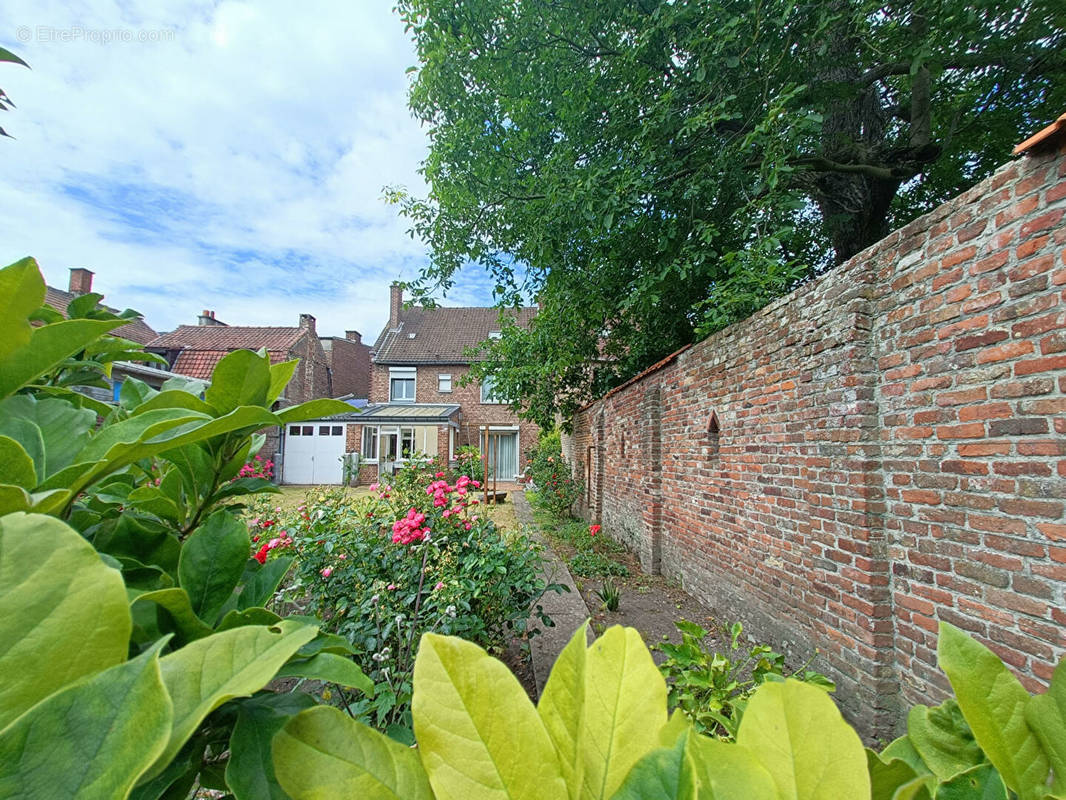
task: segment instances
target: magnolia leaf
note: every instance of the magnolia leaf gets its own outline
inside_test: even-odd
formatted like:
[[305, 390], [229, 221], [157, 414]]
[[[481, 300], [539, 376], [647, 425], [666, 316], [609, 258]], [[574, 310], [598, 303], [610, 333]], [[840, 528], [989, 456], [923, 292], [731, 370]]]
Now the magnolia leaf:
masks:
[[349, 658], [331, 653], [320, 653], [306, 660], [290, 661], [279, 670], [277, 677], [299, 677], [334, 683], [344, 687], [357, 689], [368, 696], [373, 697], [375, 693], [375, 684], [361, 669], [356, 663]]
[[327, 418], [335, 415], [356, 412], [355, 408], [342, 401], [325, 398], [320, 398], [297, 405], [288, 407], [277, 412], [276, 416], [282, 424], [311, 419]]
[[243, 610], [231, 610], [226, 613], [216, 627], [217, 632], [251, 625], [273, 625], [281, 621], [281, 617], [273, 612], [261, 607], [254, 607]]
[[37, 483], [37, 476], [33, 460], [19, 442], [7, 436], [0, 435], [0, 484], [13, 485], [29, 490], [33, 489]]
[[191, 643], [160, 660], [163, 679], [174, 705], [173, 727], [166, 747], [149, 772], [149, 778], [158, 774], [177, 753], [207, 715], [216, 708], [234, 697], [248, 696], [261, 689], [274, 678], [279, 668], [304, 644], [312, 639], [316, 632], [316, 627], [286, 621], [269, 628], [249, 626], [214, 634]]
[[898, 738], [885, 747], [879, 758], [886, 764], [893, 759], [900, 760], [912, 768], [917, 775], [928, 775], [932, 773], [914, 747], [908, 736], [904, 735]]
[[178, 564], [179, 585], [188, 592], [193, 610], [199, 618], [209, 625], [213, 625], [217, 620], [220, 610], [233, 593], [244, 571], [251, 544], [247, 526], [224, 508], [214, 513], [189, 536], [183, 546]]
[[737, 736], [737, 745], [747, 750], [771, 775], [781, 800], [832, 800], [845, 797], [870, 797], [870, 782], [864, 748], [856, 732], [844, 721], [832, 700], [823, 690], [792, 679], [766, 683], [756, 689], [747, 706]]
[[415, 662], [412, 710], [415, 734], [423, 764], [437, 799], [468, 800], [473, 796], [487, 800], [565, 800], [568, 794], [551, 741], [527, 695], [509, 669], [477, 646], [461, 639], [424, 633]]
[[[119, 395], [119, 403], [121, 407], [131, 411], [143, 405], [160, 392], [139, 379], [128, 376], [122, 383]], [[160, 407], [172, 407], [167, 404]]]
[[913, 707], [908, 714], [908, 737], [923, 761], [936, 776], [942, 782], [982, 762], [983, 756], [955, 700], [948, 700], [940, 706], [932, 708], [920, 705]]
[[249, 608], [264, 606], [272, 597], [294, 561], [292, 557], [279, 557], [270, 559], [265, 564], [259, 565], [255, 560], [249, 560], [241, 584], [241, 592], [238, 598], [237, 607], [240, 611]]
[[1017, 793], [1022, 800], [1041, 800], [1046, 790], [1046, 781], [1050, 766], [1048, 758], [1025, 718], [1025, 709], [1031, 697], [1017, 679], [993, 652], [952, 625], [941, 622], [938, 649], [939, 664], [949, 678], [959, 706], [978, 744], [999, 772], [1008, 788]]
[[62, 398], [56, 397], [35, 397], [31, 395], [17, 395], [0, 402], [0, 432], [21, 440], [17, 434], [7, 432], [11, 424], [32, 425], [35, 430], [32, 436], [40, 441], [41, 456], [37, 465], [38, 481], [42, 482], [49, 476], [69, 466], [88, 441], [97, 419], [97, 413], [89, 408], [81, 408]]
[[688, 753], [693, 766], [699, 787], [699, 800], [745, 800], [757, 798], [761, 800], [777, 800], [780, 796], [775, 788], [772, 776], [751, 753], [735, 744], [724, 742], [693, 734], [689, 736]]
[[[333, 800], [337, 798], [374, 798], [378, 800], [432, 800], [434, 796], [417, 751], [392, 740], [332, 707], [319, 706], [300, 713], [287, 723], [273, 740], [273, 761], [278, 782], [294, 800]], [[476, 793], [467, 796], [466, 800], [488, 796]], [[436, 797], [441, 799], [452, 796], [438, 793]]]
[[284, 694], [266, 694], [239, 703], [236, 722], [229, 739], [230, 755], [225, 772], [226, 784], [237, 800], [289, 800], [289, 796], [277, 782], [271, 750], [272, 739], [293, 716], [316, 705], [314, 699], [303, 691]]
[[612, 800], [695, 800], [703, 795], [698, 793], [698, 785], [693, 766], [687, 755], [688, 735], [687, 731], [679, 737], [673, 746], [654, 749], [642, 756], [629, 772], [618, 791], [612, 796]]
[[146, 396], [142, 402], [134, 407], [132, 414], [136, 416], [154, 410], [169, 408], [181, 408], [197, 412], [210, 417], [216, 416], [215, 409], [195, 394], [177, 389], [169, 389]]
[[189, 642], [212, 634], [212, 628], [204, 623], [194, 612], [188, 593], [183, 588], [168, 588], [141, 593], [131, 602], [132, 610], [135, 615], [137, 604], [152, 603], [164, 610], [172, 621], [183, 642]]
[[123, 320], [79, 320], [69, 320], [34, 328], [28, 341], [20, 347], [11, 351], [0, 362], [0, 397], [9, 396], [60, 364], [66, 359], [81, 350], [92, 341], [111, 330], [124, 324]]
[[18, 512], [0, 518], [0, 676], [0, 730], [36, 703], [66, 685], [125, 660], [132, 624], [122, 578], [117, 571], [105, 565], [92, 547], [81, 535], [55, 518]]
[[[46, 286], [36, 261], [28, 256], [0, 270], [0, 364], [4, 364], [11, 354], [28, 343], [33, 330], [29, 322], [30, 316], [45, 302]], [[0, 47], [0, 61], [3, 53], [10, 53]]]
[[40, 702], [0, 733], [0, 796], [7, 798], [78, 798], [82, 800], [109, 800], [126, 797], [140, 776], [162, 752], [169, 734], [173, 708], [161, 680], [158, 655], [158, 646], [134, 659], [94, 675], [91, 679], [71, 685]]
[[221, 414], [228, 413], [241, 406], [266, 406], [271, 381], [269, 357], [245, 349], [231, 352], [222, 358], [214, 368], [211, 379], [211, 384], [206, 390], [204, 400]]
[[0, 516], [17, 512], [28, 512], [32, 510], [33, 501], [30, 494], [20, 486], [0, 483]]
[[993, 765], [987, 763], [977, 765], [957, 775], [950, 780], [939, 785], [936, 791], [935, 800], [1008, 800], [1008, 793], [1001, 776]]
[[918, 777], [916, 770], [906, 762], [897, 758], [885, 759], [872, 750], [866, 749], [868, 771], [871, 783], [871, 800], [893, 800], [897, 789]]
[[1052, 789], [1055, 794], [1066, 797], [1066, 660], [1062, 660], [1056, 667], [1047, 693], [1032, 697], [1026, 707], [1025, 712], [1026, 720], [1042, 745], [1053, 770]]
[[574, 800], [581, 794], [583, 759], [580, 750], [581, 725], [583, 709], [585, 704], [585, 678], [588, 622], [586, 621], [575, 632], [554, 663], [538, 703], [537, 711], [557, 753], [561, 772], [567, 785], [570, 797]]
[[266, 405], [271, 405], [279, 398], [290, 381], [299, 362], [297, 359], [276, 363], [269, 366], [270, 378], [270, 384], [267, 394]]

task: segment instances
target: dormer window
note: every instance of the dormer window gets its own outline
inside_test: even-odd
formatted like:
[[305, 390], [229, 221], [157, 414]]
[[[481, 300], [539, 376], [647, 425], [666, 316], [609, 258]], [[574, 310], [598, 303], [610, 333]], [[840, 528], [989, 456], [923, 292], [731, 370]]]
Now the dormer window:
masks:
[[498, 340], [502, 338], [502, 331], [498, 330], [489, 331], [488, 338], [494, 340]]

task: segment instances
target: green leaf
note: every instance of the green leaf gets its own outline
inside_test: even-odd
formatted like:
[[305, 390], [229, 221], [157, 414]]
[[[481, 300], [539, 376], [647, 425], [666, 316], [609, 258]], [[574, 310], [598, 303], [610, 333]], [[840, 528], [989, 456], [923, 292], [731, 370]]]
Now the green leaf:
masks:
[[568, 788], [569, 796], [575, 800], [580, 796], [582, 784], [583, 755], [581, 751], [582, 719], [585, 702], [587, 638], [588, 624], [587, 620], [572, 636], [568, 643], [556, 658], [538, 703], [537, 711], [557, 753], [561, 771]]
[[277, 781], [271, 751], [272, 739], [293, 716], [316, 705], [312, 696], [300, 692], [287, 694], [267, 694], [239, 703], [237, 719], [229, 740], [230, 754], [225, 773], [226, 783], [237, 800], [290, 800]]
[[[24, 60], [5, 48], [0, 47], [0, 61], [11, 62], [24, 66], [29, 67], [29, 66]], [[30, 258], [20, 260], [19, 264], [25, 261], [29, 261], [34, 263], [36, 267], [36, 262], [31, 258]], [[0, 283], [0, 288], [6, 288]]]
[[361, 669], [356, 663], [349, 658], [331, 653], [321, 653], [305, 660], [291, 661], [279, 670], [278, 677], [299, 677], [335, 683], [341, 686], [357, 689], [369, 697], [373, 697], [375, 693], [375, 684]]
[[221, 509], [214, 513], [190, 535], [184, 544], [178, 564], [179, 585], [188, 592], [193, 610], [197, 616], [209, 625], [214, 624], [222, 607], [233, 593], [244, 571], [251, 544], [246, 525], [227, 510]]
[[620, 788], [612, 796], [612, 800], [695, 800], [703, 794], [697, 794], [699, 788], [692, 764], [687, 756], [688, 732], [679, 737], [673, 746], [654, 749], [640, 758], [629, 772]]
[[250, 350], [237, 350], [228, 354], [219, 361], [212, 373], [211, 384], [207, 387], [204, 400], [223, 415], [241, 406], [265, 406], [271, 385], [270, 363], [268, 356], [255, 353]]
[[422, 637], [415, 664], [412, 709], [415, 735], [425, 770], [437, 798], [527, 798], [531, 800], [564, 800], [568, 794], [550, 738], [528, 697], [510, 670], [477, 646], [457, 638], [426, 633]]
[[263, 566], [252, 560], [248, 561], [241, 584], [241, 592], [238, 598], [237, 609], [242, 610], [254, 607], [265, 606], [272, 597], [294, 561], [292, 557], [279, 557], [268, 560]]
[[[0, 270], [0, 364], [5, 363], [15, 351], [23, 347], [29, 342], [33, 329], [29, 323], [30, 315], [44, 303], [46, 286], [36, 261], [28, 256]], [[2, 52], [16, 59], [10, 52], [0, 48]]]
[[279, 398], [290, 381], [299, 362], [298, 358], [291, 360], [270, 365], [269, 369], [270, 373], [270, 382], [265, 405], [270, 406]]
[[93, 547], [77, 532], [53, 517], [20, 513], [0, 517], [0, 676], [0, 730], [37, 702], [70, 683], [124, 661], [132, 625], [121, 575], [101, 561]]
[[892, 800], [897, 790], [902, 786], [912, 781], [918, 776], [915, 770], [906, 762], [898, 758], [884, 759], [872, 750], [867, 749], [866, 752], [871, 784], [871, 800]]
[[8, 396], [30, 383], [85, 347], [89, 343], [111, 330], [124, 324], [124, 320], [80, 320], [67, 320], [33, 329], [30, 338], [25, 344], [9, 353], [0, 363], [0, 397]]
[[247, 696], [263, 688], [276, 674], [279, 668], [304, 644], [314, 637], [317, 628], [299, 623], [282, 622], [273, 627], [243, 627], [211, 635], [191, 643], [160, 660], [163, 679], [174, 706], [173, 726], [167, 746], [150, 771], [149, 778], [158, 774], [180, 749], [208, 714], [223, 703], [235, 697]]
[[264, 608], [254, 607], [240, 611], [232, 609], [226, 613], [216, 627], [217, 632], [251, 625], [274, 625], [281, 621], [281, 617], [275, 613]]
[[1066, 796], [1066, 659], [1059, 663], [1054, 672], [1050, 686], [1046, 693], [1032, 697], [1026, 706], [1025, 713], [1026, 720], [1044, 749], [1053, 770], [1052, 791], [1059, 795]]
[[1022, 800], [1041, 800], [1046, 792], [1045, 783], [1050, 766], [1048, 759], [1025, 718], [1025, 708], [1031, 698], [1017, 679], [991, 650], [948, 623], [941, 623], [938, 653], [940, 665], [949, 678], [959, 706], [978, 744], [999, 772], [1008, 788], [1017, 793]]
[[[152, 603], [164, 610], [171, 620], [182, 641], [189, 642], [212, 634], [212, 628], [203, 622], [194, 612], [188, 593], [183, 588], [168, 588], [143, 593], [137, 596], [130, 605], [135, 607], [137, 604]], [[165, 631], [167, 626], [161, 626]], [[136, 613], [136, 608], [131, 609]]]
[[955, 700], [948, 700], [940, 706], [932, 708], [920, 705], [912, 708], [908, 715], [908, 734], [912, 744], [924, 762], [937, 777], [938, 781], [942, 782], [982, 762], [984, 758]]
[[21, 444], [8, 436], [0, 435], [0, 483], [17, 486], [29, 490], [33, 489], [37, 484], [37, 477], [33, 461]]
[[282, 424], [311, 419], [327, 418], [339, 414], [352, 413], [357, 410], [343, 401], [324, 398], [320, 398], [280, 410], [276, 415]]
[[894, 759], [902, 761], [912, 768], [917, 775], [927, 775], [932, 774], [928, 767], [912, 744], [908, 736], [904, 735], [898, 738], [885, 747], [879, 757], [885, 764]]
[[35, 441], [40, 443], [41, 455], [31, 452], [37, 464], [38, 482], [70, 465], [89, 440], [91, 432], [96, 423], [97, 415], [93, 409], [77, 407], [67, 400], [55, 397], [36, 397], [29, 395], [19, 395], [0, 400], [0, 432], [22, 441], [22, 437], [10, 430], [29, 430], [26, 426], [33, 426], [31, 435]]
[[823, 690], [789, 678], [784, 682], [765, 683], [757, 689], [748, 703], [737, 736], [737, 745], [747, 750], [771, 775], [781, 800], [829, 800], [846, 797], [869, 797], [870, 781], [864, 749], [858, 735], [843, 719], [830, 697]]
[[745, 800], [757, 798], [768, 800], [776, 800], [780, 798], [771, 775], [750, 752], [734, 744], [722, 742], [704, 736], [690, 735], [688, 753], [693, 765], [698, 783], [700, 800]]
[[172, 721], [172, 706], [161, 679], [157, 647], [137, 658], [94, 675], [90, 680], [71, 685], [45, 699], [0, 733], [0, 796], [7, 798], [76, 798], [80, 800], [111, 800], [125, 797], [140, 776], [164, 749]]
[[[294, 800], [331, 800], [343, 798], [373, 798], [377, 800], [432, 800], [434, 796], [416, 750], [407, 747], [348, 717], [336, 708], [321, 706], [299, 713], [274, 737], [273, 750], [274, 766], [279, 783]], [[488, 795], [476, 793], [467, 796], [480, 798]], [[441, 800], [452, 795], [437, 793]]]
[[959, 774], [950, 780], [941, 784], [936, 791], [935, 800], [1008, 800], [1008, 793], [1001, 776], [993, 765], [985, 763], [973, 767]]

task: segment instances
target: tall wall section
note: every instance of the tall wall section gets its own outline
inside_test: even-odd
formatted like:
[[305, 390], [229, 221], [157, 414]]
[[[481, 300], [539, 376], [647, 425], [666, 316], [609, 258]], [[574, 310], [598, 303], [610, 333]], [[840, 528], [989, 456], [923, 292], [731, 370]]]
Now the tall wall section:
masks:
[[833, 674], [844, 711], [869, 737], [897, 732], [904, 705], [943, 697], [947, 684], [935, 664], [937, 620], [961, 626], [994, 649], [1032, 689], [1049, 679], [1052, 667], [1066, 652], [1066, 226], [1066, 149], [1016, 160], [972, 189], [745, 320], [670, 358], [580, 412], [565, 445], [578, 473], [590, 483], [582, 511], [640, 554], [644, 567], [675, 577], [726, 620], [738, 620], [800, 662], [817, 649], [819, 664]]

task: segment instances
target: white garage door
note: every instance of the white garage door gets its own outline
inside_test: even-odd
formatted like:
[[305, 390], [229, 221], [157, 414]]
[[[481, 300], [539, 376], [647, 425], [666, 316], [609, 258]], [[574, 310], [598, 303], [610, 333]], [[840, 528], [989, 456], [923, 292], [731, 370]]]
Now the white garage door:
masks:
[[345, 426], [338, 424], [312, 423], [289, 424], [286, 429], [283, 466], [285, 483], [310, 485], [341, 484], [343, 479], [343, 467], [342, 460], [345, 450]]

